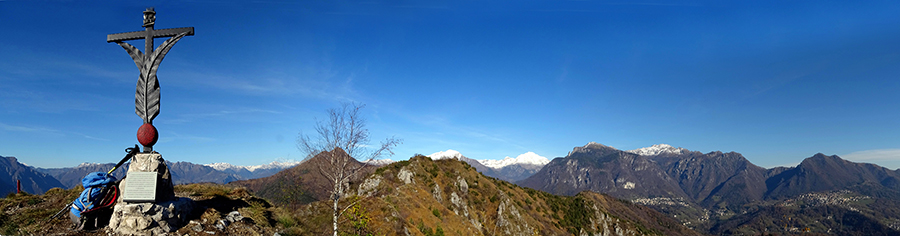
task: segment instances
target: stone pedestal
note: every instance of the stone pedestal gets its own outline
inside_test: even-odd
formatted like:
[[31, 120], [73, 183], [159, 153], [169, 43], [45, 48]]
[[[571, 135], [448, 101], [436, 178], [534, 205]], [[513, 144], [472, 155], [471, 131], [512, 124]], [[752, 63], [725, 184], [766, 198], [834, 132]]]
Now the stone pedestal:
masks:
[[157, 173], [156, 193], [154, 202], [125, 202], [123, 198], [119, 198], [119, 202], [115, 205], [109, 225], [110, 233], [116, 235], [162, 235], [175, 231], [186, 224], [186, 219], [194, 209], [194, 202], [187, 198], [175, 198], [174, 193], [174, 188], [170, 173], [164, 160], [159, 153], [139, 153], [133, 157], [125, 178], [119, 185], [123, 196], [128, 189], [128, 175], [138, 172], [153, 172]]
[[164, 235], [177, 230], [187, 224], [186, 220], [194, 209], [194, 202], [188, 198], [175, 198], [174, 200], [162, 202], [150, 203], [120, 203], [114, 206], [113, 214], [110, 220], [109, 227], [111, 235]]

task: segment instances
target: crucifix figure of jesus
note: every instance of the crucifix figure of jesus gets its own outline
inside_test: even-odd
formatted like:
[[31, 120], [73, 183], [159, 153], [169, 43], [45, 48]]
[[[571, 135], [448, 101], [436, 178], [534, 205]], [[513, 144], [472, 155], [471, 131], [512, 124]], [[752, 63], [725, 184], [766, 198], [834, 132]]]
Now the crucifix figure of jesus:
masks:
[[[135, 99], [135, 113], [142, 118], [144, 123], [138, 130], [138, 140], [144, 147], [144, 152], [151, 152], [153, 146], [159, 138], [156, 128], [152, 124], [153, 119], [159, 114], [160, 91], [156, 72], [162, 60], [175, 43], [183, 37], [194, 35], [194, 27], [188, 27], [154, 30], [155, 12], [152, 7], [144, 11], [143, 31], [139, 31], [107, 35], [107, 42], [115, 42], [126, 50], [140, 70], [140, 76], [137, 83]], [[142, 52], [134, 46], [122, 41], [144, 39], [146, 49]], [[163, 37], [171, 37], [154, 50], [154, 39]]]

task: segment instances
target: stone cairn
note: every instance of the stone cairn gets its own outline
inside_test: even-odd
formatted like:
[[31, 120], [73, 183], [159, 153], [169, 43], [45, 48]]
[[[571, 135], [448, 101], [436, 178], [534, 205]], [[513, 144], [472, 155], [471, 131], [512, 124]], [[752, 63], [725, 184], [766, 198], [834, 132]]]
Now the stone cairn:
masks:
[[[121, 235], [163, 235], [169, 232], [173, 232], [185, 225], [187, 218], [194, 209], [194, 203], [191, 199], [175, 197], [171, 175], [161, 154], [155, 153], [138, 153], [132, 160], [126, 176], [138, 172], [157, 172], [155, 202], [133, 202], [123, 201], [123, 197], [114, 207], [113, 214], [110, 220], [109, 229], [114, 233]], [[129, 190], [127, 178], [119, 184], [124, 194]]]
[[[152, 147], [158, 140], [157, 130], [152, 124], [153, 119], [158, 115], [160, 96], [156, 71], [166, 53], [179, 40], [185, 36], [193, 35], [193, 27], [154, 30], [155, 11], [149, 7], [144, 13], [143, 31], [113, 34], [108, 35], [107, 41], [116, 43], [125, 49], [132, 58], [140, 71], [135, 98], [136, 107], [135, 112], [145, 122], [137, 131], [137, 139], [143, 146], [143, 152], [137, 154], [133, 157], [125, 178], [120, 184], [122, 195], [115, 206], [109, 223], [108, 232], [114, 235], [165, 235], [184, 226], [195, 205], [191, 199], [175, 197], [173, 182], [165, 160]], [[145, 43], [144, 53], [135, 47], [122, 41], [144, 39]], [[154, 50], [153, 38], [171, 37]], [[152, 176], [145, 173], [155, 173], [155, 184]], [[134, 198], [139, 192], [144, 194]], [[150, 176], [142, 179], [137, 177]]]

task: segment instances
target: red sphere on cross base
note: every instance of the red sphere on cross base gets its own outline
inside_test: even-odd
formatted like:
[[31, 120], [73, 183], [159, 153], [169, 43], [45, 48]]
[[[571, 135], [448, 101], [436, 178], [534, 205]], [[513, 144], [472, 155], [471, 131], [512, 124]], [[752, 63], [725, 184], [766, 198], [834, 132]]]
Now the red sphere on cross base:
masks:
[[151, 123], [146, 123], [141, 126], [137, 132], [137, 139], [143, 146], [148, 147], [153, 146], [158, 140], [158, 134], [157, 130]]

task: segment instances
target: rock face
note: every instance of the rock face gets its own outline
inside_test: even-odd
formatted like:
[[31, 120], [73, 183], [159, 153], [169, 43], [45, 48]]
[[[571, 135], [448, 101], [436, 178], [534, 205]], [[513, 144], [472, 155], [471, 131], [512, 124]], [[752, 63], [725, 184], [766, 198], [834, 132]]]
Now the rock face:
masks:
[[109, 224], [109, 230], [117, 235], [161, 235], [169, 232], [173, 232], [185, 225], [185, 221], [194, 208], [194, 202], [187, 198], [177, 198], [170, 201], [151, 203], [133, 203], [117, 204], [114, 208], [114, 212]]

